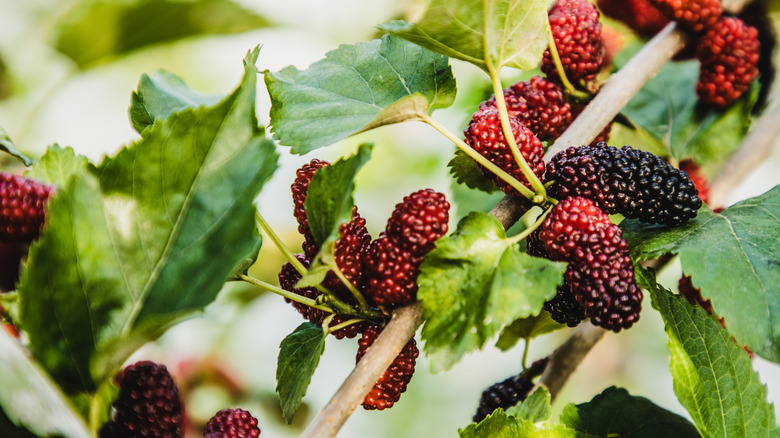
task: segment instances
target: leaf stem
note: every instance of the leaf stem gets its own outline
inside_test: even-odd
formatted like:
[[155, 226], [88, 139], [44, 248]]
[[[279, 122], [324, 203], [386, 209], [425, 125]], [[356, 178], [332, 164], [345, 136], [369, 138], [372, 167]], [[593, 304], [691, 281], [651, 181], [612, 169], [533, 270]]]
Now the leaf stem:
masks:
[[328, 332], [331, 333], [341, 329], [360, 322], [365, 321], [365, 319], [359, 318], [354, 318], [341, 323], [336, 325], [332, 327], [328, 327]]
[[546, 189], [542, 183], [530, 167], [521, 153], [515, 139], [510, 122], [502, 85], [499, 72], [495, 70], [488, 63], [488, 70], [492, 83], [497, 106], [505, 139], [515, 159], [527, 181], [531, 184], [532, 189], [543, 198], [538, 202], [543, 202], [546, 197]]
[[358, 301], [361, 311], [366, 311], [369, 307], [364, 297], [361, 292], [357, 290], [353, 284], [345, 277], [343, 273], [334, 261], [331, 269], [352, 294], [354, 298]]
[[531, 340], [530, 336], [524, 339], [525, 342], [523, 355], [522, 358], [522, 367], [523, 371], [527, 370], [527, 359], [529, 354], [530, 346], [530, 340]]
[[89, 417], [89, 427], [91, 434], [94, 438], [99, 438], [100, 420], [100, 406], [101, 402], [100, 397], [97, 392], [93, 394], [90, 400]]
[[527, 187], [483, 156], [476, 151], [462, 140], [454, 135], [430, 116], [426, 115], [421, 120], [431, 126], [453, 142], [456, 146], [479, 164], [498, 176], [507, 183], [519, 193], [526, 198], [534, 201], [535, 193]]
[[257, 222], [279, 250], [298, 272], [302, 275], [306, 274], [309, 271], [303, 265], [283, 243], [279, 237], [270, 226], [257, 209], [255, 212], [255, 218]]
[[296, 302], [321, 310], [332, 313], [334, 313], [334, 309], [329, 306], [319, 304], [316, 300], [302, 296], [265, 282], [256, 278], [243, 274], [239, 274], [238, 278], [245, 282], [264, 289]]
[[552, 57], [561, 81], [569, 94], [578, 99], [584, 100], [590, 97], [589, 94], [576, 89], [566, 76], [557, 48], [551, 27], [547, 26], [548, 41], [548, 45], [551, 56]]

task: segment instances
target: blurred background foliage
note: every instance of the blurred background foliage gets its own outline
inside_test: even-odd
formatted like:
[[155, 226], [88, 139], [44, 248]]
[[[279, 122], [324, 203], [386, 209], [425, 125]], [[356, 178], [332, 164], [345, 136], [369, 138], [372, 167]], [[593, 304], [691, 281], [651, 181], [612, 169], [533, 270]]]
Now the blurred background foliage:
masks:
[[[337, 46], [376, 38], [375, 25], [397, 18], [412, 20], [425, 8], [421, 0], [345, 0], [0, 0], [0, 124], [23, 152], [37, 158], [52, 142], [71, 147], [95, 162], [138, 138], [128, 120], [127, 109], [141, 74], [164, 69], [180, 76], [191, 86], [205, 93], [227, 93], [241, 78], [241, 58], [256, 44], [262, 45], [258, 68], [275, 71], [291, 64], [303, 69]], [[328, 340], [325, 353], [292, 426], [284, 423], [274, 390], [276, 359], [280, 341], [301, 322], [299, 315], [280, 298], [243, 285], [229, 284], [202, 317], [184, 322], [132, 357], [163, 362], [171, 369], [183, 393], [190, 423], [187, 436], [200, 437], [203, 424], [217, 411], [230, 405], [249, 409], [259, 420], [265, 437], [296, 437], [336, 390], [355, 364], [356, 340]], [[374, 237], [380, 232], [395, 204], [410, 192], [427, 186], [448, 194], [455, 207], [452, 224], [470, 210], [489, 210], [500, 197], [453, 186], [446, 165], [455, 149], [448, 141], [423, 124], [405, 123], [365, 133], [305, 156], [292, 156], [283, 146], [282, 166], [257, 201], [260, 211], [294, 251], [300, 251], [301, 236], [296, 231], [289, 188], [296, 168], [314, 157], [331, 160], [354, 151], [361, 142], [376, 143], [373, 159], [358, 176], [356, 202]], [[520, 371], [523, 349], [522, 342], [506, 353], [492, 347], [471, 355], [447, 373], [432, 375], [424, 356], [419, 359], [415, 377], [398, 405], [386, 412], [367, 412], [359, 409], [347, 423], [340, 437], [455, 436], [457, 430], [470, 423], [482, 390]], [[553, 407], [559, 413], [567, 402], [584, 403], [610, 385], [619, 385], [681, 415], [687, 415], [673, 395], [665, 337], [660, 318], [647, 301], [640, 322], [628, 333], [608, 334], [576, 373]], [[459, 91], [455, 105], [434, 115], [454, 132], [461, 132], [477, 107], [491, 92], [487, 78], [473, 66], [452, 60]], [[777, 153], [736, 193], [732, 201], [760, 194], [779, 181]], [[252, 270], [255, 276], [273, 283], [284, 259], [277, 249], [267, 242]], [[530, 348], [530, 360], [547, 355], [571, 333], [568, 329], [535, 339]], [[780, 371], [757, 358], [755, 364], [769, 388], [769, 400], [780, 400]], [[257, 108], [260, 124], [267, 124], [270, 101], [260, 80]], [[619, 26], [609, 22], [628, 54], [641, 43]], [[638, 137], [617, 127], [612, 144], [634, 143]], [[672, 266], [659, 278], [663, 284], [676, 286], [680, 268]], [[20, 172], [20, 163], [0, 154], [0, 169]], [[506, 71], [506, 83], [530, 75]], [[770, 10], [777, 15], [777, 2], [772, 1]]]

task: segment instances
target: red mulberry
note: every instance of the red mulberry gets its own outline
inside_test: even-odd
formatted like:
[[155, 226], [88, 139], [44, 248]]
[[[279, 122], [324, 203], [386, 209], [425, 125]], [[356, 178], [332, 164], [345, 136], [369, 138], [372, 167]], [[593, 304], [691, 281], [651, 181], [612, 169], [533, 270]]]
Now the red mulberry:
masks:
[[423, 189], [406, 196], [401, 203], [397, 204], [390, 218], [387, 223], [385, 233], [388, 239], [398, 247], [415, 255], [423, 255], [433, 249], [435, 241], [446, 234], [448, 227], [450, 205], [443, 194], [430, 189]]
[[417, 278], [419, 274], [419, 267], [423, 260], [421, 256], [416, 256], [396, 245], [386, 234], [383, 233], [371, 243], [365, 263], [365, 295], [379, 305], [384, 306], [399, 306], [411, 303], [416, 299], [417, 285]]
[[39, 231], [45, 220], [45, 212], [44, 207], [53, 191], [52, 187], [33, 180], [16, 175], [5, 173], [0, 173], [0, 242], [20, 242], [27, 243], [38, 237]]
[[252, 416], [250, 412], [236, 408], [231, 409], [225, 409], [218, 412], [209, 420], [204, 431], [204, 438], [256, 438], [260, 436], [261, 431], [258, 425], [258, 420]]
[[598, 6], [604, 15], [622, 22], [639, 35], [645, 37], [650, 37], [654, 35], [669, 23], [669, 19], [648, 0], [598, 0]]
[[[549, 19], [554, 41], [566, 76], [574, 85], [581, 81], [592, 82], [604, 65], [605, 49], [599, 19], [599, 12], [595, 5], [586, 0], [558, 0], [549, 11]], [[549, 49], [544, 52], [541, 69], [549, 78], [558, 78], [558, 73]]]
[[713, 26], [723, 12], [723, 10], [720, 0], [653, 0], [654, 4], [670, 19], [676, 21], [682, 26], [694, 32], [700, 32]]
[[[416, 341], [412, 338], [407, 343], [399, 354], [378, 380], [366, 396], [362, 404], [365, 410], [381, 410], [390, 408], [399, 400], [402, 393], [406, 390], [407, 386], [413, 375], [419, 351], [416, 345]], [[357, 364], [379, 335], [382, 329], [377, 326], [373, 325], [367, 328], [358, 342], [359, 347], [356, 357]]]

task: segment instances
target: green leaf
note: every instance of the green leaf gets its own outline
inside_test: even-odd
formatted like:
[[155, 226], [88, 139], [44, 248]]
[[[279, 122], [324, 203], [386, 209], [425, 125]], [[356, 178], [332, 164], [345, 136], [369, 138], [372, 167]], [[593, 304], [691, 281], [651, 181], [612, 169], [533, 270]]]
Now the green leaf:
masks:
[[461, 438], [587, 438], [588, 436], [562, 425], [543, 423], [536, 425], [532, 422], [507, 415], [500, 407], [478, 424], [473, 423], [465, 428], [458, 431]]
[[746, 345], [759, 355], [775, 362], [780, 362], [780, 265], [780, 194], [780, 187], [775, 187], [763, 195], [740, 202], [717, 214], [703, 207], [696, 218], [683, 225], [673, 228], [643, 224], [635, 220], [626, 220], [621, 225], [634, 258], [641, 260], [656, 258], [665, 253], [679, 254], [684, 273], [692, 277], [693, 284], [700, 289], [705, 299], [711, 299], [715, 311], [726, 320], [729, 329], [739, 343]]
[[[10, 421], [17, 426], [23, 427], [39, 436], [50, 436], [55, 435], [71, 438], [85, 438], [92, 437], [87, 426], [70, 404], [65, 396], [47, 374], [29, 356], [21, 344], [7, 334], [4, 330], [0, 330], [0, 367], [2, 371], [3, 383], [0, 387], [0, 411], [4, 411]], [[0, 430], [4, 436], [18, 436], [15, 434], [8, 434], [8, 430]]]
[[750, 112], [757, 98], [757, 86], [725, 111], [716, 111], [698, 102], [694, 86], [698, 80], [699, 64], [696, 60], [686, 62], [669, 63], [634, 96], [622, 112], [653, 138], [664, 145], [671, 156], [678, 160], [691, 157], [699, 164], [719, 163], [738, 147], [750, 124]]
[[766, 388], [759, 379], [746, 352], [734, 342], [730, 335], [720, 324], [714, 315], [708, 315], [704, 309], [690, 304], [683, 296], [673, 294], [662, 287], [656, 285], [650, 289], [653, 305], [662, 314], [669, 340], [668, 345], [671, 354], [670, 367], [674, 384], [674, 391], [681, 403], [688, 411], [701, 434], [706, 437], [780, 437], [780, 429], [777, 425], [773, 405], [767, 402]]
[[240, 87], [217, 106], [180, 112], [153, 126], [146, 137], [107, 160], [93, 173], [82, 169], [49, 201], [47, 223], [38, 241], [31, 246], [27, 265], [18, 288], [23, 327], [29, 333], [31, 351], [69, 394], [95, 391], [96, 385], [112, 375], [135, 349], [161, 333], [173, 323], [200, 310], [211, 302], [242, 260], [255, 250], [259, 237], [255, 228], [253, 199], [276, 168], [278, 158], [273, 143], [261, 135], [254, 115], [257, 49], [245, 58], [245, 77]]
[[283, 340], [280, 346], [276, 376], [277, 383], [276, 392], [278, 393], [285, 420], [290, 423], [302, 400], [311, 381], [312, 376], [324, 351], [326, 334], [321, 326], [307, 322], [302, 324], [292, 333]]
[[421, 267], [418, 294], [425, 322], [422, 332], [426, 352], [431, 359], [431, 367], [435, 372], [448, 369], [466, 353], [481, 347], [504, 326], [519, 318], [539, 314], [544, 302], [552, 298], [562, 280], [565, 264], [529, 256], [520, 250], [518, 245], [507, 239], [500, 223], [488, 214], [473, 212], [461, 220], [453, 235], [438, 240], [436, 248], [427, 255]]
[[529, 421], [535, 423], [549, 421], [552, 415], [551, 400], [551, 396], [548, 390], [544, 387], [540, 386], [524, 400], [511, 408], [507, 409], [506, 413], [517, 418]]
[[489, 179], [485, 178], [476, 162], [464, 152], [459, 149], [455, 151], [455, 156], [449, 162], [447, 166], [450, 168], [450, 172], [456, 180], [458, 184], [464, 184], [470, 188], [480, 190], [490, 194], [499, 190]]
[[569, 427], [581, 432], [601, 437], [640, 438], [654, 438], [658, 437], [673, 438], [699, 438], [700, 436], [694, 425], [684, 418], [660, 407], [643, 397], [632, 396], [625, 389], [610, 387], [595, 397], [589, 402], [576, 405], [570, 404], [565, 407], [561, 415], [561, 422]]
[[500, 349], [506, 351], [512, 348], [521, 339], [529, 339], [567, 327], [553, 320], [548, 312], [543, 311], [538, 315], [532, 316], [525, 318], [520, 318], [514, 321], [503, 329], [495, 345]]
[[417, 120], [427, 116], [433, 109], [448, 107], [453, 103], [456, 91], [455, 82], [447, 58], [392, 36], [385, 36], [380, 40], [341, 46], [303, 71], [291, 66], [274, 73], [266, 72], [265, 81], [273, 104], [270, 112], [273, 135], [283, 145], [292, 146], [292, 153], [302, 154], [333, 143], [356, 133], [380, 126], [410, 120]]
[[382, 30], [444, 55], [469, 62], [487, 71], [491, 68], [497, 71], [504, 66], [515, 67], [522, 70], [528, 70], [537, 67], [548, 44], [547, 33], [548, 22], [547, 11], [547, 0], [493, 0], [485, 1], [433, 0], [422, 18], [416, 23], [409, 23], [400, 20], [392, 21], [381, 26]]
[[156, 44], [170, 42], [197, 35], [238, 33], [269, 25], [267, 20], [229, 0], [207, 0], [189, 1], [167, 0], [142, 0], [120, 1], [94, 0], [87, 7], [73, 8], [63, 17], [58, 32], [56, 48], [71, 58], [82, 68], [105, 59], [118, 56]]
[[34, 162], [30, 159], [17, 150], [13, 142], [8, 135], [4, 129], [0, 126], [0, 150], [7, 153], [23, 162], [25, 166], [31, 166]]
[[131, 121], [135, 130], [140, 133], [153, 124], [155, 120], [167, 118], [170, 114], [188, 108], [195, 108], [201, 106], [210, 106], [215, 105], [226, 97], [222, 95], [211, 95], [201, 93], [191, 88], [179, 77], [168, 72], [160, 71], [151, 77], [143, 73], [137, 91], [132, 92], [132, 101], [129, 111]]
[[47, 184], [53, 185], [59, 188], [65, 187], [68, 183], [71, 177], [82, 170], [87, 169], [90, 165], [86, 157], [75, 154], [74, 150], [70, 147], [63, 148], [56, 144], [48, 147], [46, 151], [39, 161], [26, 171], [25, 176]]

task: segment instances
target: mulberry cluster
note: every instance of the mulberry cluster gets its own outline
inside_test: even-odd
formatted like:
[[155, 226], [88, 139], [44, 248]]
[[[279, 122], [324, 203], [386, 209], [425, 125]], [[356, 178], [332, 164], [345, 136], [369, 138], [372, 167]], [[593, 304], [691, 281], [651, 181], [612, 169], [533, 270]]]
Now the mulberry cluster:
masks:
[[119, 394], [114, 403], [114, 416], [108, 427], [111, 437], [118, 438], [129, 438], [148, 437], [171, 438], [183, 437], [183, 408], [178, 389], [167, 369], [164, 365], [148, 361], [140, 361], [128, 366], [117, 376], [116, 381], [119, 387]]
[[726, 108], [739, 98], [751, 85], [758, 75], [758, 63], [760, 55], [760, 46], [757, 30], [735, 17], [720, 17], [700, 38], [696, 47], [696, 55], [701, 63], [699, 79], [696, 86], [697, 95], [701, 101], [713, 107], [720, 109]]
[[[414, 371], [419, 351], [416, 345], [416, 341], [412, 338], [407, 343], [399, 354], [385, 371], [364, 399], [362, 404], [365, 410], [381, 410], [390, 408], [400, 399], [400, 395], [405, 391]], [[382, 331], [378, 326], [369, 326], [363, 333], [361, 338], [358, 342], [359, 347], [356, 357], [357, 364]]]
[[417, 285], [417, 278], [423, 258], [433, 247], [434, 241], [446, 234], [448, 227], [450, 205], [443, 194], [427, 189], [423, 189], [405, 197], [402, 202], [396, 205], [383, 233], [371, 243], [365, 263], [365, 294], [379, 306], [398, 306], [408, 304], [416, 299]]
[[[587, 83], [593, 81], [604, 64], [605, 51], [599, 19], [599, 12], [595, 5], [586, 0], [558, 0], [549, 11], [549, 19], [554, 41], [566, 76], [573, 84], [582, 81]], [[541, 70], [550, 78], [558, 78], [557, 70], [549, 48], [544, 54], [541, 66]]]
[[713, 26], [723, 12], [723, 10], [720, 0], [652, 0], [657, 7], [670, 19], [676, 21], [682, 26], [694, 32], [700, 32]]
[[15, 242], [28, 243], [37, 238], [39, 231], [45, 220], [45, 205], [53, 191], [52, 187], [28, 178], [6, 173], [0, 173], [0, 242], [10, 243]]
[[630, 327], [639, 317], [642, 295], [635, 281], [628, 245], [622, 238], [622, 230], [610, 222], [608, 215], [601, 211], [591, 199], [580, 197], [568, 197], [555, 206], [541, 227], [538, 238], [544, 243], [547, 254], [555, 261], [565, 261], [569, 263], [564, 278], [577, 302], [581, 305], [585, 315], [590, 318], [593, 324], [615, 331]]
[[204, 438], [256, 438], [260, 436], [261, 431], [258, 425], [258, 421], [250, 412], [236, 408], [219, 410], [208, 422], [204, 431]]
[[643, 37], [650, 37], [654, 35], [669, 23], [669, 19], [655, 6], [648, 0], [598, 0], [598, 6], [603, 14], [609, 17], [622, 22], [639, 35]]
[[[498, 111], [488, 109], [474, 114], [471, 121], [464, 132], [466, 143], [487, 159], [529, 188], [531, 183], [526, 179], [513, 154], [504, 136]], [[542, 159], [544, 151], [541, 141], [535, 136], [531, 130], [522, 125], [517, 118], [509, 117], [510, 123], [519, 151], [533, 172], [540, 178], [544, 173], [544, 163]], [[514, 189], [509, 184], [487, 169], [480, 166], [483, 175], [490, 180], [505, 193], [513, 193]]]
[[687, 174], [675, 168], [658, 156], [626, 146], [620, 149], [600, 143], [597, 147], [584, 146], [571, 147], [555, 155], [547, 166], [547, 179], [557, 181], [550, 191], [559, 197], [582, 196], [592, 199], [607, 214], [619, 213], [630, 218], [638, 218], [644, 222], [672, 225], [680, 224], [696, 216], [702, 202], [694, 185]]

